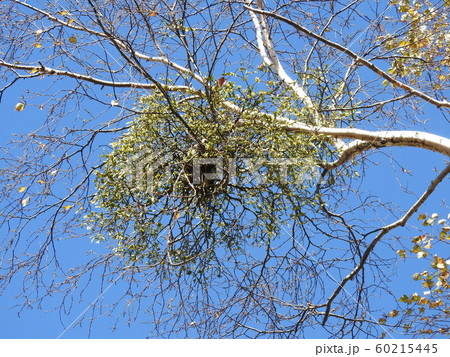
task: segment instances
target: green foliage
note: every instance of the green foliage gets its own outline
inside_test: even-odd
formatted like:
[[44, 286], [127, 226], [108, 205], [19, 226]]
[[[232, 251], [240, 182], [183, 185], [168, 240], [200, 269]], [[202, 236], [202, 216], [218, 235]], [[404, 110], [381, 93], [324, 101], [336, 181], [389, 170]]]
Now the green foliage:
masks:
[[[234, 251], [244, 249], [247, 244], [265, 245], [277, 235], [283, 222], [301, 222], [304, 206], [316, 206], [315, 188], [317, 165], [328, 152], [327, 145], [319, 139], [285, 132], [278, 122], [276, 115], [257, 114], [275, 107], [287, 110], [290, 96], [286, 91], [274, 90], [268, 82], [269, 91], [257, 90], [250, 85], [244, 89], [228, 81], [223, 87], [212, 86], [205, 98], [194, 94], [173, 94], [167, 102], [167, 96], [155, 92], [140, 100], [141, 113], [133, 120], [127, 133], [111, 144], [112, 152], [105, 155], [103, 168], [97, 172], [95, 202], [97, 209], [86, 216], [86, 224], [93, 232], [93, 240], [109, 242], [114, 252], [132, 264], [143, 264], [157, 268], [168, 267], [187, 274], [204, 275], [212, 269], [220, 275], [220, 265], [216, 264], [214, 258], [219, 251], [232, 261]], [[223, 175], [215, 180], [203, 175], [197, 184], [192, 169], [199, 158], [217, 158], [223, 162]], [[231, 101], [239, 106], [239, 112], [235, 113], [226, 108], [224, 101]], [[205, 165], [201, 167], [201, 174], [213, 174], [218, 168]], [[283, 161], [286, 177], [283, 181]]]

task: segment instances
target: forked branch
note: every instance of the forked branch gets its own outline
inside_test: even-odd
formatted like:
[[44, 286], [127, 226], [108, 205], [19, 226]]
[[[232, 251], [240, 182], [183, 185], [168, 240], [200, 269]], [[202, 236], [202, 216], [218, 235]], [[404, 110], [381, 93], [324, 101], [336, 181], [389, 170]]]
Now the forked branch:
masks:
[[347, 282], [355, 277], [364, 266], [369, 256], [379, 241], [389, 232], [395, 228], [405, 225], [409, 219], [420, 207], [434, 191], [438, 185], [450, 172], [450, 163], [430, 184], [429, 186], [422, 195], [401, 218], [394, 222], [381, 228], [381, 230], [369, 245], [365, 251], [358, 265], [341, 281], [336, 289], [327, 301], [325, 314], [322, 325], [326, 323], [330, 314], [331, 305], [334, 300], [342, 290]]
[[357, 65], [363, 65], [393, 85], [402, 89], [413, 95], [418, 97], [435, 106], [440, 107], [450, 108], [450, 102], [446, 100], [439, 100], [428, 95], [405, 83], [398, 80], [369, 61], [361, 57], [350, 49], [313, 32], [293, 21], [285, 17], [274, 12], [264, 10], [247, 6], [243, 6], [250, 11], [275, 18], [291, 26], [297, 30], [319, 41], [344, 53], [353, 59]]

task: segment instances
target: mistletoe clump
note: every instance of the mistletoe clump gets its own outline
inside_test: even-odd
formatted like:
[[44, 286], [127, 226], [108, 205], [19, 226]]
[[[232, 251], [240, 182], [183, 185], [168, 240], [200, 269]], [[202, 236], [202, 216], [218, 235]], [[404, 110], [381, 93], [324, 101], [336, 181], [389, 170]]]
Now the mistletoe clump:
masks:
[[[95, 233], [94, 240], [111, 242], [116, 254], [130, 262], [156, 267], [169, 266], [189, 274], [201, 274], [214, 264], [218, 251], [230, 260], [236, 250], [243, 250], [246, 244], [265, 244], [279, 233], [283, 222], [302, 221], [302, 207], [316, 204], [315, 191], [317, 164], [326, 147], [319, 139], [285, 132], [280, 128], [276, 113], [271, 115], [259, 114], [255, 108], [270, 108], [275, 97], [265, 92], [256, 93], [250, 89], [242, 90], [229, 83], [218, 91], [218, 86], [213, 87], [208, 96], [180, 94], [170, 96], [154, 93], [140, 100], [142, 112], [130, 125], [128, 131], [112, 144], [112, 151], [106, 156], [101, 170], [97, 172], [95, 202], [97, 209], [87, 216], [87, 224]], [[224, 103], [230, 100], [237, 102], [237, 89], [246, 97], [239, 104], [239, 111], [231, 111]]]

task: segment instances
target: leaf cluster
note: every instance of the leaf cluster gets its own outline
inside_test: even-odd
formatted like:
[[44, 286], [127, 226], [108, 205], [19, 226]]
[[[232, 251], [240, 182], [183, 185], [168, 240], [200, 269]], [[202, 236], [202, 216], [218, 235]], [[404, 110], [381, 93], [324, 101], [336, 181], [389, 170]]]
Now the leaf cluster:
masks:
[[[265, 108], [269, 109], [282, 98], [269, 91], [258, 91], [250, 87], [242, 88], [228, 81], [224, 87], [213, 85], [205, 97], [194, 94], [173, 94], [168, 102], [168, 96], [157, 92], [141, 98], [139, 105], [141, 112], [130, 124], [128, 132], [111, 144], [112, 151], [104, 157], [104, 165], [97, 173], [95, 203], [97, 208], [86, 216], [86, 225], [94, 232], [93, 239], [99, 242], [108, 241], [115, 252], [131, 263], [156, 267], [166, 267], [190, 274], [202, 274], [212, 266], [219, 251], [232, 261], [234, 252], [245, 249], [246, 244], [266, 244], [278, 234], [284, 221], [302, 219], [304, 206], [316, 205], [315, 184], [317, 177], [317, 165], [328, 149], [320, 139], [286, 132], [281, 128], [276, 115], [266, 115], [261, 110]], [[225, 105], [226, 101], [238, 102], [240, 110], [234, 113]], [[219, 160], [199, 166], [199, 160]], [[201, 180], [195, 178], [196, 166]], [[222, 163], [222, 173], [218, 167], [217, 162]], [[286, 104], [277, 107], [287, 108]]]

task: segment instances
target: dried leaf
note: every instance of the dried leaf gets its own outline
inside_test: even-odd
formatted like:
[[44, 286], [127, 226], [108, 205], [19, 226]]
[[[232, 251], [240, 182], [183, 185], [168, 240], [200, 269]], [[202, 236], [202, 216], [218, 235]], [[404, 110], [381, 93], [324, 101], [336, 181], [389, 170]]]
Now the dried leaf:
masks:
[[428, 254], [426, 251], [421, 251], [417, 253], [417, 258], [420, 258], [418, 259], [426, 257]]
[[399, 312], [397, 310], [394, 310], [390, 311], [388, 315], [391, 317], [395, 317], [398, 316]]

